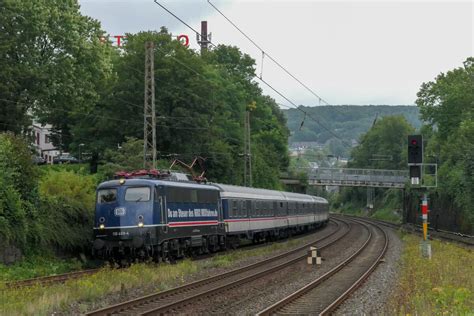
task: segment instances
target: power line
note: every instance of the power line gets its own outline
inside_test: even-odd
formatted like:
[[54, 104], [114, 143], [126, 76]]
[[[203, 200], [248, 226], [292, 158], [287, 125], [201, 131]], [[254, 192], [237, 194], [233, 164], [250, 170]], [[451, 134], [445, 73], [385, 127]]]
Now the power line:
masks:
[[294, 106], [296, 110], [298, 110], [305, 114], [308, 117], [314, 121], [328, 132], [333, 136], [338, 139], [346, 146], [351, 149], [351, 146], [343, 139], [338, 135], [323, 124], [317, 119], [312, 116], [306, 111], [303, 110], [287, 97], [277, 90], [271, 85], [263, 79], [257, 77], [257, 78], [271, 89], [276, 93], [278, 94], [288, 102]]
[[[262, 55], [262, 64], [263, 62], [263, 57], [266, 56], [273, 62], [281, 69], [302, 86], [314, 96], [318, 99], [319, 103], [323, 102], [327, 105], [331, 105], [329, 103], [317, 94], [314, 90], [309, 87], [294, 75], [285, 67], [281, 64], [274, 58], [243, 31], [220, 10], [209, 0], [206, 1], [221, 15], [233, 26], [246, 38], [256, 47], [261, 51]], [[339, 112], [340, 113], [346, 115], [345, 113]], [[262, 66], [262, 73], [263, 71], [263, 64]], [[262, 78], [262, 75], [259, 76]]]
[[[350, 148], [351, 146], [348, 144], [340, 137], [328, 128], [321, 123], [321, 122], [310, 115], [305, 111], [301, 109], [292, 101], [284, 95], [279, 91], [267, 83], [267, 82], [255, 75], [254, 74], [254, 78], [256, 78], [263, 82], [275, 92], [291, 104], [297, 109], [303, 112], [304, 113], [314, 121], [325, 129], [332, 135], [340, 140], [345, 145]], [[186, 26], [198, 35], [202, 37], [202, 34], [196, 30], [163, 5], [161, 4], [156, 0], [154, 0], [154, 2]], [[208, 41], [212, 46], [217, 47], [215, 44], [208, 40]]]

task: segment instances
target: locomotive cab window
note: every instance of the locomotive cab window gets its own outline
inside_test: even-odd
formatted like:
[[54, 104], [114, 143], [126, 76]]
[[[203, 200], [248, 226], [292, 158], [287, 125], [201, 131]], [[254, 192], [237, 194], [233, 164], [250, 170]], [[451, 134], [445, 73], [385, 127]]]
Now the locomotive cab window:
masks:
[[148, 187], [131, 187], [126, 189], [125, 196], [125, 201], [140, 202], [149, 201], [150, 199], [150, 188]]
[[101, 204], [104, 203], [108, 203], [115, 202], [117, 197], [117, 190], [115, 189], [102, 189], [98, 191], [97, 196], [97, 203]]

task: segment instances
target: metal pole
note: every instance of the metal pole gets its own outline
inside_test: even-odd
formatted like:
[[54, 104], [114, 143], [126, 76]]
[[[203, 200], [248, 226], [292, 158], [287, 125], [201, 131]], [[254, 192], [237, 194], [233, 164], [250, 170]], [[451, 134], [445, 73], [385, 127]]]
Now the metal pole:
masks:
[[425, 194], [424, 192], [423, 196], [421, 208], [422, 212], [422, 218], [423, 224], [422, 222], [423, 228], [423, 240], [425, 241], [427, 240], [428, 224], [428, 200], [426, 192]]
[[248, 166], [249, 176], [249, 185], [251, 188], [253, 184], [252, 177], [252, 160], [251, 145], [250, 126], [250, 111], [248, 111], [246, 112], [247, 118], [247, 134], [248, 156], [248, 160], [249, 168]]
[[154, 71], [154, 42], [145, 42], [145, 64], [144, 97], [144, 168], [146, 169], [149, 164], [149, 157], [151, 151], [152, 163], [151, 167], [156, 170], [156, 124], [155, 101]]

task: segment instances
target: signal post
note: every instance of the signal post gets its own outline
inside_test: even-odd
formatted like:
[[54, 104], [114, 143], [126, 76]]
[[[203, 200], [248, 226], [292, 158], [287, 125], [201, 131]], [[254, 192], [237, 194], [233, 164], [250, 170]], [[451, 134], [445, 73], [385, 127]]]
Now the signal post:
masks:
[[[412, 185], [419, 188], [427, 188], [422, 185], [422, 177], [423, 155], [423, 140], [422, 135], [408, 135], [408, 160], [409, 172]], [[428, 195], [425, 191], [422, 198], [421, 205], [423, 235], [423, 239], [420, 245], [420, 248], [423, 256], [431, 259], [431, 245], [428, 239]]]

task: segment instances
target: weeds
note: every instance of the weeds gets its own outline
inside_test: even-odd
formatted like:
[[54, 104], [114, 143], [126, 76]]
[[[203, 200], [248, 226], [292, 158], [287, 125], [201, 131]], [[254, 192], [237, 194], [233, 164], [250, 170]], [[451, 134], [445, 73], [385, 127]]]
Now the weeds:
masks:
[[412, 235], [405, 235], [403, 238], [406, 244], [402, 260], [402, 274], [389, 307], [395, 314], [412, 315], [474, 315], [474, 253], [470, 250], [464, 249], [452, 244], [435, 240], [431, 241], [433, 254], [431, 260], [421, 257], [419, 246], [420, 238]]
[[92, 308], [99, 308], [99, 302], [107, 295], [115, 295], [123, 300], [130, 299], [129, 294], [132, 289], [142, 288], [147, 293], [165, 290], [185, 283], [186, 278], [202, 270], [217, 267], [229, 267], [246, 258], [270, 254], [278, 250], [283, 250], [304, 242], [304, 239], [292, 240], [280, 243], [276, 243], [260, 248], [248, 250], [242, 249], [200, 261], [183, 260], [174, 265], [166, 264], [153, 265], [141, 264], [135, 264], [127, 269], [111, 269], [105, 268], [93, 275], [87, 276], [80, 279], [67, 281], [66, 283], [47, 286], [38, 285], [19, 289], [6, 289], [4, 284], [0, 283], [0, 314], [5, 315], [29, 314], [40, 315], [47, 315], [53, 312], [67, 313], [74, 304], [74, 312], [84, 312]]
[[33, 255], [13, 265], [7, 266], [0, 263], [0, 281], [6, 282], [10, 281], [33, 278], [50, 275], [60, 274], [82, 269], [83, 268], [82, 263], [75, 259], [62, 260], [47, 256]]

